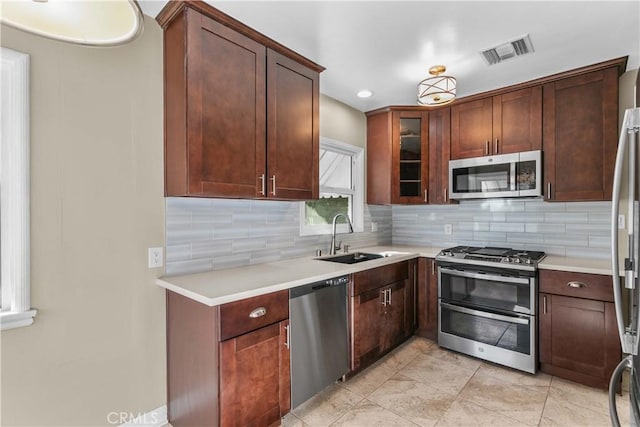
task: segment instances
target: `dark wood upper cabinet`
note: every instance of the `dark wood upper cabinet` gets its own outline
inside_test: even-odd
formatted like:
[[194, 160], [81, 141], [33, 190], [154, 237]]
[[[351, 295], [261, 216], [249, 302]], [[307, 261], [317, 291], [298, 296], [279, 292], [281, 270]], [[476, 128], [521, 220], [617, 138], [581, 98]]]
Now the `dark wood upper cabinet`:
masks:
[[540, 149], [542, 144], [542, 86], [535, 86], [525, 89], [514, 91], [493, 97], [493, 154], [499, 154], [513, 153]]
[[423, 204], [428, 202], [429, 165], [428, 138], [428, 113], [424, 111], [396, 111], [384, 112], [368, 116], [367, 129], [367, 202], [373, 204]]
[[545, 199], [551, 201], [574, 201], [611, 200], [613, 171], [617, 146], [618, 126], [618, 83], [619, 67], [613, 67], [545, 84], [543, 96], [544, 108], [544, 155]]
[[392, 123], [392, 113], [383, 113], [367, 115], [367, 145], [366, 150], [367, 174], [367, 203], [372, 204], [392, 204], [393, 166]]
[[298, 199], [318, 198], [319, 102], [319, 74], [323, 68], [289, 50], [203, 2], [170, 2], [160, 14], [158, 20], [164, 30], [165, 94], [165, 195], [174, 196]]
[[455, 159], [477, 157], [492, 154], [490, 145], [492, 140], [492, 107], [493, 103], [491, 98], [487, 98], [464, 103], [451, 107], [451, 159]]
[[415, 108], [399, 109], [394, 107], [367, 113], [367, 202], [371, 204], [438, 204], [449, 203], [448, 194], [448, 164], [450, 155], [450, 108], [444, 108], [428, 111], [423, 108]]
[[319, 193], [318, 171], [319, 167], [319, 77], [318, 73], [270, 49], [267, 52], [267, 148], [267, 174], [269, 181], [270, 196], [287, 199], [310, 199], [317, 198]]
[[429, 112], [429, 142], [428, 146], [429, 154], [429, 171], [428, 200], [430, 204], [443, 204], [451, 202], [448, 196], [449, 189], [448, 180], [448, 165], [450, 158], [450, 148], [451, 112], [450, 108], [442, 108]]
[[510, 153], [540, 149], [542, 138], [542, 86], [534, 86], [494, 96], [461, 103], [451, 107], [451, 159], [458, 159]]

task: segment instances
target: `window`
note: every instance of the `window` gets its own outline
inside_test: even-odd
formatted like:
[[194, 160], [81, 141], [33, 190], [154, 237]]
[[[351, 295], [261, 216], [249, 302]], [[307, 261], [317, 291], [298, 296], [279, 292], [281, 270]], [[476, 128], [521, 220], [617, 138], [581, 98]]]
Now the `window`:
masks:
[[29, 215], [29, 55], [6, 48], [0, 48], [1, 58], [1, 101], [0, 108], [1, 122], [0, 145], [0, 330], [31, 325], [36, 312], [30, 308]]
[[[356, 232], [363, 232], [364, 188], [364, 170], [363, 149], [355, 146], [326, 138], [320, 138], [320, 156], [319, 168], [320, 196], [319, 200], [304, 202], [301, 206], [300, 235], [328, 234], [332, 233], [332, 219], [336, 214], [341, 213], [348, 215]], [[345, 221], [341, 217], [338, 221], [337, 231], [343, 233], [349, 231]]]

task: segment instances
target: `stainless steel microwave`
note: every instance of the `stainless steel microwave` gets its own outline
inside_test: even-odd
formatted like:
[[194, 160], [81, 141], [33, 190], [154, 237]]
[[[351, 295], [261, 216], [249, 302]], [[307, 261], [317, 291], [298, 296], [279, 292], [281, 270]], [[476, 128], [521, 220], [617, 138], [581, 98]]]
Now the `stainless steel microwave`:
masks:
[[450, 199], [458, 199], [490, 198], [509, 197], [529, 197], [542, 195], [541, 150], [481, 157], [449, 161], [449, 177]]

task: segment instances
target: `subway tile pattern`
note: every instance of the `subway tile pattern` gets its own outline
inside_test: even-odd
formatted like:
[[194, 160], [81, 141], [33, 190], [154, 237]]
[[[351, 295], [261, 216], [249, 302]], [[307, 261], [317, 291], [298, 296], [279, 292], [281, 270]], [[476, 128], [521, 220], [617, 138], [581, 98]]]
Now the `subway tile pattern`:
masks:
[[[536, 250], [540, 250], [556, 255], [607, 259], [610, 255], [610, 202], [593, 202], [549, 203], [539, 199], [493, 199], [485, 200], [461, 201], [458, 205], [404, 206], [392, 206], [392, 244], [401, 244], [446, 247], [457, 245], [498, 246]], [[452, 224], [453, 234], [445, 235], [445, 224]]]
[[[327, 254], [331, 236], [299, 236], [300, 202], [250, 200], [185, 198], [165, 198], [166, 218], [166, 275], [173, 275], [202, 272], [314, 255], [317, 248]], [[354, 248], [390, 244], [392, 239], [392, 215], [391, 206], [365, 206], [364, 219], [364, 233], [340, 234], [338, 239]], [[371, 232], [371, 222], [378, 222], [378, 232]]]
[[[494, 199], [486, 200], [463, 201], [456, 205], [381, 206], [365, 205], [364, 233], [340, 234], [339, 239], [354, 249], [368, 246], [392, 244], [444, 247], [458, 245], [497, 246], [539, 250], [556, 255], [607, 259], [610, 255], [610, 202], [547, 203], [539, 199]], [[330, 236], [299, 236], [299, 202], [220, 199], [166, 198], [166, 275], [194, 273], [313, 255], [318, 248], [327, 253]], [[452, 224], [453, 234], [445, 235], [445, 224]], [[370, 232], [372, 222], [378, 222], [378, 232]]]

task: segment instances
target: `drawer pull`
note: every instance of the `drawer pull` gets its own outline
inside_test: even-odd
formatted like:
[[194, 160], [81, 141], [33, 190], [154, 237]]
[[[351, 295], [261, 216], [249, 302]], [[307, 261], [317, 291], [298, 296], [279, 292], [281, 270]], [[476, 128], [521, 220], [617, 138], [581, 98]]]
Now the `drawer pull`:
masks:
[[583, 283], [578, 281], [571, 281], [567, 283], [567, 286], [573, 288], [584, 288], [588, 287]]
[[251, 311], [251, 312], [249, 315], [250, 318], [256, 318], [261, 317], [267, 314], [267, 309], [264, 307], [258, 307]]

